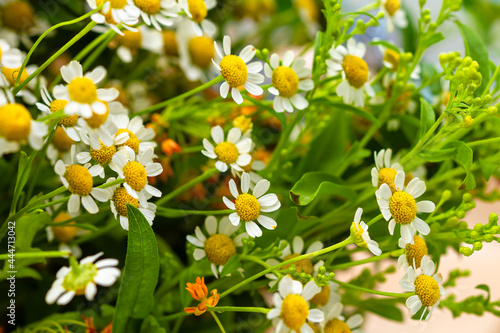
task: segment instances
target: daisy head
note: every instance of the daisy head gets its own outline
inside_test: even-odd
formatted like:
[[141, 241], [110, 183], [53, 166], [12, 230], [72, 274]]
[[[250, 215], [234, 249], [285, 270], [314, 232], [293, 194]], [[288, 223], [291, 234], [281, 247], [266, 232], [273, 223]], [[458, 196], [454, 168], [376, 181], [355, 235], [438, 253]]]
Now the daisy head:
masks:
[[360, 42], [358, 43], [352, 38], [347, 41], [347, 48], [342, 45], [332, 48], [329, 52], [333, 60], [327, 60], [328, 76], [335, 76], [340, 73], [342, 76], [342, 82], [336, 87], [336, 92], [339, 97], [343, 97], [343, 101], [347, 104], [353, 104], [358, 107], [363, 107], [365, 100], [365, 92], [369, 97], [374, 97], [375, 93], [368, 81], [370, 74], [368, 66], [366, 62], [363, 58], [366, 52], [366, 45]]
[[425, 183], [418, 178], [414, 178], [404, 187], [405, 174], [402, 170], [396, 174], [395, 181], [395, 186], [396, 190], [393, 194], [388, 184], [383, 183], [376, 192], [377, 201], [384, 217], [389, 223], [389, 231], [392, 236], [397, 223], [401, 226], [401, 237], [403, 244], [409, 243], [414, 244], [414, 236], [417, 231], [424, 235], [429, 234], [430, 228], [426, 222], [417, 217], [417, 213], [429, 213], [435, 210], [435, 204], [431, 201], [421, 201], [417, 203], [415, 199], [419, 197], [424, 193], [426, 188]]
[[97, 293], [97, 289], [96, 285], [100, 285], [106, 287], [113, 285], [121, 274], [120, 270], [116, 267], [119, 261], [115, 259], [105, 259], [95, 262], [98, 258], [102, 256], [104, 252], [99, 252], [101, 253], [81, 259], [79, 263], [74, 256], [70, 256], [70, 267], [64, 266], [56, 273], [56, 278], [47, 294], [45, 299], [48, 304], [52, 304], [55, 302], [59, 305], [65, 305], [69, 303], [75, 295], [84, 295], [88, 301], [92, 301]]
[[115, 133], [114, 138], [116, 140], [121, 137], [125, 132], [128, 136], [128, 140], [116, 146], [118, 148], [126, 146], [132, 149], [136, 155], [147, 150], [155, 149], [156, 143], [152, 141], [154, 139], [155, 133], [152, 128], [147, 128], [143, 125], [143, 121], [141, 117], [137, 116], [131, 119], [126, 115], [113, 116], [112, 122], [110, 122], [110, 127], [114, 127], [112, 131]]
[[403, 171], [402, 167], [399, 163], [391, 161], [392, 155], [392, 149], [383, 149], [378, 152], [374, 152], [375, 167], [371, 171], [372, 178], [372, 182], [373, 186], [379, 188], [384, 183], [388, 185], [393, 193], [397, 190], [396, 189], [394, 182], [395, 177], [398, 171]]
[[254, 56], [256, 52], [255, 46], [249, 45], [245, 47], [238, 56], [231, 54], [231, 38], [226, 35], [223, 40], [223, 53], [217, 43], [215, 43], [216, 57], [214, 63], [217, 69], [223, 77], [225, 81], [220, 86], [221, 97], [226, 98], [231, 87], [231, 94], [233, 99], [237, 104], [241, 104], [243, 100], [239, 87], [244, 87], [247, 91], [253, 95], [259, 96], [263, 94], [263, 89], [258, 85], [264, 81], [264, 76], [258, 73], [262, 70], [262, 63], [258, 62], [247, 64]]
[[91, 16], [91, 19], [98, 24], [105, 24], [112, 28], [118, 35], [123, 35], [123, 32], [116, 26], [120, 25], [126, 29], [136, 31], [137, 29], [131, 26], [136, 24], [140, 15], [140, 10], [134, 5], [132, 0], [86, 0], [90, 8], [95, 9], [101, 5], [104, 4], [102, 8]]
[[248, 234], [242, 233], [237, 236], [233, 236], [239, 228], [231, 224], [228, 217], [223, 217], [219, 223], [214, 216], [208, 216], [205, 220], [205, 227], [208, 237], [203, 232], [200, 227], [196, 227], [195, 231], [195, 235], [188, 235], [187, 240], [192, 244], [197, 247], [193, 253], [194, 260], [201, 260], [206, 257], [211, 264], [212, 271], [215, 277], [218, 277], [224, 266], [232, 256], [236, 255], [236, 248], [243, 246], [242, 239], [248, 237]]
[[252, 189], [253, 190], [255, 186], [259, 181], [263, 179], [261, 176], [256, 173], [256, 172], [261, 171], [265, 168], [265, 164], [263, 161], [257, 160], [252, 157], [251, 161], [247, 165], [242, 167], [243, 171], [236, 171], [235, 169], [231, 169], [231, 170], [233, 177], [236, 177], [241, 178], [241, 177], [243, 173], [244, 172], [248, 173], [250, 177], [250, 189]]
[[422, 258], [428, 254], [428, 249], [425, 240], [421, 237], [415, 234], [413, 244], [409, 243], [405, 244], [400, 238], [399, 247], [404, 248], [404, 252], [398, 259], [398, 267], [404, 266], [406, 270], [410, 265], [417, 269], [420, 268]]
[[342, 332], [363, 333], [363, 330], [360, 328], [363, 323], [363, 319], [362, 315], [358, 314], [352, 316], [346, 320], [342, 314], [343, 309], [343, 305], [339, 302], [337, 302], [328, 307], [324, 309], [325, 316], [324, 320], [320, 323], [321, 329], [322, 327], [324, 333], [338, 333]]
[[223, 129], [219, 125], [211, 128], [211, 136], [215, 144], [215, 148], [207, 139], [203, 139], [203, 143], [205, 150], [201, 150], [203, 154], [208, 157], [216, 160], [215, 167], [222, 172], [226, 172], [229, 166], [236, 171], [243, 171], [242, 167], [247, 166], [251, 160], [251, 156], [249, 153], [252, 147], [252, 140], [246, 137], [242, 137], [241, 130], [237, 127], [233, 128], [228, 132], [227, 141], [225, 141]]
[[270, 64], [265, 63], [264, 68], [265, 75], [272, 80], [272, 86], [267, 90], [275, 96], [273, 106], [277, 112], [281, 112], [285, 111], [293, 113], [294, 107], [300, 110], [304, 109], [308, 107], [308, 102], [300, 93], [304, 91], [309, 91], [313, 89], [314, 85], [312, 79], [306, 79], [311, 73], [310, 69], [305, 67], [305, 60], [302, 58], [294, 58], [294, 52], [290, 50], [285, 53], [281, 65], [278, 54], [272, 54], [270, 58]]
[[361, 219], [362, 214], [363, 210], [362, 208], [358, 208], [355, 214], [354, 219], [351, 225], [350, 232], [353, 239], [356, 245], [360, 247], [368, 248], [373, 254], [378, 256], [382, 253], [377, 242], [371, 239], [368, 232], [368, 227]]
[[216, 33], [216, 27], [214, 23], [207, 19], [208, 10], [215, 8], [217, 4], [216, 0], [179, 0], [179, 4], [182, 9], [190, 19], [197, 35], [200, 36], [204, 34], [212, 36]]
[[301, 282], [292, 279], [288, 274], [279, 281], [278, 290], [273, 296], [274, 308], [267, 313], [267, 319], [272, 320], [276, 328], [276, 332], [290, 332], [292, 331], [304, 333], [314, 333], [314, 330], [310, 327], [310, 323], [318, 323], [324, 321], [324, 313], [319, 309], [310, 309], [308, 301], [312, 299], [321, 289], [314, 281], [310, 281], [303, 287]]
[[394, 31], [394, 26], [401, 28], [407, 28], [408, 22], [405, 13], [401, 8], [401, 4], [400, 0], [382, 0], [380, 4], [380, 10], [384, 13], [387, 20], [387, 31], [390, 32]]
[[161, 25], [166, 26], [170, 26], [174, 24], [173, 18], [177, 17], [177, 13], [179, 10], [179, 6], [175, 0], [132, 0], [135, 6], [140, 9], [140, 14], [143, 20], [147, 25], [151, 26], [151, 25], [159, 31], [163, 30], [162, 29]]
[[233, 179], [229, 181], [229, 188], [232, 195], [236, 200], [232, 202], [224, 196], [223, 200], [228, 209], [236, 211], [228, 216], [233, 226], [238, 226], [240, 221], [245, 222], [245, 227], [249, 236], [254, 237], [258, 237], [262, 236], [262, 231], [258, 225], [253, 221], [256, 220], [266, 229], [273, 230], [276, 228], [277, 224], [275, 220], [267, 216], [260, 214], [278, 210], [282, 206], [275, 193], [265, 194], [268, 190], [270, 186], [270, 181], [263, 179], [254, 187], [253, 194], [248, 193], [250, 185], [250, 177], [248, 173], [243, 173], [241, 180], [241, 187], [242, 193], [240, 194]]
[[424, 320], [429, 319], [435, 307], [439, 305], [440, 297], [446, 295], [446, 291], [442, 285], [442, 278], [441, 274], [434, 274], [435, 270], [435, 263], [426, 255], [422, 257], [420, 268], [420, 274], [417, 274], [417, 268], [414, 266], [409, 266], [406, 270], [406, 274], [400, 282], [401, 288], [407, 292], [414, 292], [415, 294], [407, 299], [406, 304], [412, 315], [416, 314], [421, 307], [425, 307], [420, 319], [421, 321], [427, 311], [428, 313]]

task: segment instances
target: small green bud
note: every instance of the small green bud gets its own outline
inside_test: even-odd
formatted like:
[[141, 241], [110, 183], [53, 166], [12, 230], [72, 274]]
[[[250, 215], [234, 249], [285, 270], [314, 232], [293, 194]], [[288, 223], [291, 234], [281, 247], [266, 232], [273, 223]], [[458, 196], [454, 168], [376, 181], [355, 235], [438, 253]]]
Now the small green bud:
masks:
[[460, 247], [459, 252], [460, 253], [465, 256], [470, 256], [473, 252], [473, 250], [467, 247]]
[[439, 60], [440, 64], [443, 68], [445, 67], [449, 60], [449, 58], [448, 54], [444, 53], [441, 53], [439, 56]]
[[483, 246], [482, 242], [474, 242], [473, 246], [473, 250], [476, 251], [480, 251], [483, 247]]
[[464, 202], [468, 202], [472, 200], [472, 197], [470, 193], [464, 193], [462, 197], [462, 198]]
[[487, 94], [487, 96], [486, 94], [482, 100], [483, 104], [487, 104], [491, 103], [492, 99], [492, 96], [489, 94]]
[[500, 227], [498, 226], [494, 226], [488, 231], [492, 234], [498, 234], [500, 230]]
[[487, 113], [491, 115], [495, 115], [496, 114], [498, 110], [497, 111], [497, 107], [493, 106], [491, 106], [487, 108]]
[[425, 5], [426, 1], [427, 0], [419, 0], [419, 4], [421, 8], [422, 7]]
[[474, 239], [478, 238], [479, 235], [477, 231], [472, 231], [470, 232], [470, 236], [473, 240]]
[[456, 214], [456, 216], [460, 219], [464, 218], [465, 216], [465, 212], [463, 211], [457, 211]]
[[425, 23], [429, 23], [431, 20], [431, 16], [428, 14], [424, 14], [423, 18], [422, 16], [422, 21]]
[[464, 230], [468, 228], [468, 226], [467, 222], [463, 221], [462, 220], [459, 224], [458, 222], [457, 229], [462, 230]]
[[462, 59], [461, 64], [463, 67], [467, 67], [470, 66], [473, 60], [472, 59], [470, 56], [467, 56]]
[[324, 275], [326, 272], [326, 267], [324, 266], [320, 266], [318, 269], [318, 273]]
[[471, 96], [467, 96], [464, 100], [465, 103], [469, 105], [471, 105], [473, 102], [473, 97]]
[[[437, 24], [433, 22], [433, 24], [432, 22], [429, 26], [429, 30], [432, 31], [436, 30], [438, 26], [437, 25]], [[429, 20], [430, 22], [430, 19]]]
[[484, 236], [484, 241], [488, 242], [489, 243], [493, 241], [494, 240], [494, 236], [491, 234], [487, 234], [485, 235]]
[[452, 2], [449, 8], [450, 8], [451, 11], [459, 11], [461, 9], [462, 5], [462, 0], [456, 0]]
[[283, 255], [282, 251], [277, 251], [276, 255], [279, 257], [281, 257]]
[[479, 69], [479, 65], [477, 61], [472, 61], [471, 65], [470, 63], [470, 68], [477, 70]]
[[446, 190], [442, 192], [441, 200], [444, 202], [445, 201], [449, 200], [451, 198], [452, 194], [450, 190]]
[[495, 225], [496, 223], [497, 225], [498, 219], [498, 215], [495, 213], [491, 213], [489, 216], [489, 224]]
[[478, 223], [474, 226], [474, 229], [472, 229], [478, 232], [482, 231], [482, 230], [484, 226], [482, 224]]

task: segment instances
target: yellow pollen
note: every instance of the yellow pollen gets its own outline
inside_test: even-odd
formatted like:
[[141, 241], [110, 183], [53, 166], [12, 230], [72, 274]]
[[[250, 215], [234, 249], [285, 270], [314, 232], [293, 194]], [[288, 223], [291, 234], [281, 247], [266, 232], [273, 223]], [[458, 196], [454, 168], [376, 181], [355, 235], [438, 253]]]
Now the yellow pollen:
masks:
[[[74, 127], [77, 123], [78, 119], [78, 115], [74, 115], [63, 118], [59, 121], [59, 125], [66, 127]], [[58, 100], [56, 99], [51, 102], [49, 106], [51, 112], [54, 113], [63, 109], [68, 103], [67, 101], [63, 100]]]
[[109, 1], [111, 9], [123, 9], [127, 4], [127, 0], [97, 0], [96, 2], [97, 6], [99, 6], [105, 2]]
[[204, 0], [187, 0], [188, 4], [189, 10], [192, 16], [192, 20], [198, 23], [200, 23], [206, 18], [207, 14], [207, 8]]
[[94, 129], [98, 128], [106, 122], [108, 118], [109, 114], [109, 107], [107, 103], [103, 102], [106, 105], [107, 109], [106, 113], [102, 114], [98, 114], [93, 112], [92, 116], [89, 118], [85, 118], [86, 123], [92, 128]]
[[115, 39], [119, 44], [131, 49], [137, 49], [141, 47], [142, 36], [139, 30], [135, 32], [133, 31], [125, 30], [121, 32], [125, 34], [123, 36], [119, 35], [116, 36]]
[[217, 156], [218, 159], [223, 162], [228, 164], [232, 164], [236, 162], [238, 158], [239, 154], [237, 147], [232, 143], [230, 142], [222, 142], [215, 147], [214, 151]]
[[198, 67], [204, 69], [209, 67], [212, 62], [210, 61], [214, 56], [215, 50], [214, 45], [214, 41], [210, 37], [202, 36], [200, 37], [195, 37], [190, 39], [188, 44], [188, 48], [189, 54], [193, 63]]
[[[8, 82], [12, 85], [14, 85], [16, 80], [19, 73], [20, 67], [16, 68], [10, 68], [3, 66], [1, 69]], [[24, 69], [19, 80], [19, 83], [21, 83], [28, 78], [28, 74], [26, 69]]]
[[164, 49], [166, 54], [172, 56], [177, 56], [179, 55], [178, 50], [178, 46], [175, 32], [171, 30], [163, 30], [162, 32], [164, 44]]
[[15, 103], [11, 103], [0, 107], [0, 136], [4, 137], [8, 141], [23, 141], [27, 139], [30, 133], [31, 127], [31, 122], [32, 118], [30, 113], [23, 105]]
[[352, 86], [356, 88], [360, 88], [366, 83], [368, 79], [369, 71], [367, 63], [361, 58], [353, 55], [348, 55], [344, 57], [343, 65], [342, 64], [348, 83]]
[[309, 313], [309, 308], [307, 303], [301, 295], [290, 294], [285, 297], [282, 304], [280, 316], [284, 323], [287, 327], [298, 332], [300, 332], [301, 327], [306, 323], [306, 320]]
[[145, 169], [143, 165], [138, 162], [134, 161], [130, 161], [125, 165], [123, 169], [123, 173], [125, 178], [125, 182], [133, 189], [138, 192], [142, 190], [147, 184], [147, 174]]
[[142, 11], [150, 15], [154, 15], [159, 13], [161, 8], [161, 1], [159, 0], [134, 0], [134, 4]]
[[330, 294], [331, 290], [328, 284], [322, 288], [321, 292], [320, 292], [314, 296], [311, 300], [312, 303], [317, 305], [319, 306], [323, 306], [327, 304], [330, 297]]
[[438, 301], [440, 297], [440, 292], [439, 285], [433, 277], [426, 275], [417, 276], [414, 284], [415, 286], [415, 292], [418, 296], [423, 306], [427, 307], [435, 305]]
[[115, 191], [111, 200], [113, 201], [116, 210], [119, 215], [122, 216], [127, 217], [127, 204], [131, 204], [133, 206], [137, 208], [139, 207], [139, 203], [138, 199], [136, 199], [129, 195], [124, 187], [120, 187], [115, 190]]
[[416, 202], [411, 195], [405, 192], [400, 191], [394, 193], [391, 197], [389, 201], [389, 208], [392, 216], [397, 223], [405, 225], [411, 223], [416, 216], [417, 208]]
[[356, 222], [353, 221], [350, 228], [350, 233], [354, 240], [354, 242], [357, 246], [366, 248], [367, 247], [367, 243], [366, 242], [363, 238], [363, 232], [364, 232], [360, 225], [357, 225]]
[[[68, 243], [72, 241], [75, 237], [77, 232], [77, 227], [73, 226], [76, 222], [72, 221], [63, 226], [56, 226], [50, 227], [53, 233], [56, 240], [61, 243]], [[69, 214], [65, 212], [60, 212], [53, 220], [53, 222], [56, 223], [65, 221], [71, 218]]]
[[390, 16], [392, 16], [400, 9], [401, 5], [399, 0], [387, 0], [384, 6]]
[[343, 321], [339, 319], [335, 318], [326, 323], [326, 324], [323, 331], [325, 333], [351, 333], [351, 330], [349, 326]]
[[[283, 269], [288, 269], [291, 265], [295, 265], [296, 267], [296, 271], [297, 273], [301, 273], [303, 272], [307, 274], [312, 274], [313, 272], [313, 265], [310, 259], [306, 258], [295, 262], [294, 263], [283, 266]], [[301, 254], [290, 254], [284, 258], [284, 261], [286, 261], [297, 257]]]
[[236, 254], [236, 248], [234, 242], [227, 235], [221, 234], [214, 234], [208, 238], [205, 242], [204, 248], [208, 258], [210, 262], [216, 265], [225, 265], [232, 256]]
[[91, 104], [97, 100], [97, 88], [91, 79], [84, 77], [79, 77], [72, 79], [68, 86], [68, 90], [70, 98], [75, 101], [79, 103], [86, 104]]
[[139, 152], [139, 148], [141, 140], [138, 139], [136, 135], [132, 132], [126, 129], [118, 129], [116, 136], [117, 136], [122, 133], [127, 133], [129, 134], [129, 138], [126, 142], [122, 144], [117, 146], [118, 148], [124, 146], [128, 146], [135, 152], [136, 156]]
[[28, 30], [34, 26], [35, 17], [33, 8], [28, 2], [24, 1], [14, 1], [6, 3], [2, 10], [2, 21], [3, 25], [19, 32], [23, 32]]
[[256, 197], [247, 193], [242, 193], [236, 198], [235, 203], [236, 211], [238, 215], [243, 222], [247, 222], [252, 221], [258, 218], [260, 214], [260, 205]]
[[89, 195], [93, 187], [93, 179], [89, 171], [84, 167], [80, 165], [74, 164], [66, 167], [66, 171], [64, 177], [69, 184], [69, 191], [73, 194], [77, 194], [81, 196], [85, 196]]
[[226, 55], [220, 62], [221, 73], [224, 78], [231, 88], [235, 88], [244, 85], [247, 80], [248, 76], [248, 71], [247, 66], [241, 58], [235, 55]]
[[389, 186], [393, 194], [394, 193], [396, 192], [395, 184], [394, 182], [397, 172], [395, 169], [389, 168], [383, 168], [379, 170], [378, 179], [378, 187], [385, 183]]
[[393, 68], [391, 69], [395, 71], [398, 69], [399, 63], [399, 54], [395, 51], [391, 49], [386, 49], [385, 53], [384, 54], [384, 61], [388, 62], [388, 63], [392, 64]]
[[253, 126], [252, 119], [243, 115], [240, 115], [233, 120], [233, 125], [240, 128], [242, 133], [244, 133], [253, 128]]
[[104, 145], [101, 140], [99, 140], [100, 144], [100, 149], [92, 149], [91, 147], [90, 154], [92, 159], [97, 162], [101, 165], [106, 165], [110, 163], [113, 157], [117, 150], [117, 149], [114, 145], [108, 146]]
[[293, 96], [297, 93], [299, 84], [299, 79], [295, 71], [288, 67], [282, 66], [277, 67], [279, 68], [274, 69], [272, 76], [272, 83], [275, 88], [279, 90], [279, 95], [286, 98], [289, 98]]
[[52, 143], [56, 149], [60, 152], [66, 152], [70, 150], [72, 145], [75, 143], [66, 133], [62, 127], [58, 126], [56, 130], [52, 139]]
[[412, 267], [415, 262], [415, 268], [420, 268], [421, 262], [423, 256], [428, 254], [428, 249], [424, 240], [420, 236], [416, 235], [414, 237], [414, 246], [408, 243], [405, 248], [405, 253], [408, 264]]

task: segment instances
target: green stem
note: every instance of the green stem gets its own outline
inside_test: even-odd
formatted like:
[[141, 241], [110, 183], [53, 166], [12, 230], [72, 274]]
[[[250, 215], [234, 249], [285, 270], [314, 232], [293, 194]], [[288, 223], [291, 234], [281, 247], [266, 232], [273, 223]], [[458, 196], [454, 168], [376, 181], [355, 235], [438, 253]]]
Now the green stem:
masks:
[[485, 139], [476, 141], [469, 143], [468, 144], [469, 147], [473, 147], [478, 146], [484, 144], [486, 144], [500, 142], [500, 137], [496, 137], [496, 138]]
[[378, 215], [367, 223], [367, 226], [371, 226], [372, 225], [379, 220], [383, 218], [383, 214], [380, 214]]
[[214, 319], [222, 333], [226, 333], [225, 332], [224, 328], [222, 324], [215, 313], [211, 311], [210, 312], [210, 313]]
[[13, 257], [16, 259], [37, 258], [51, 258], [68, 257], [69, 253], [70, 252], [58, 251], [47, 251], [43, 252], [27, 252], [23, 253], [5, 254], [0, 254], [0, 260], [8, 260], [8, 259]]
[[395, 293], [378, 291], [358, 286], [348, 283], [343, 282], [333, 279], [333, 281], [343, 287], [348, 288], [354, 289], [373, 294], [378, 295], [390, 297], [401, 298], [407, 298], [415, 294], [413, 292], [405, 293]]
[[499, 74], [500, 70], [500, 66], [499, 64], [496, 68], [495, 72], [494, 72], [489, 81], [482, 94], [481, 98], [483, 98], [489, 91], [492, 85], [495, 80], [496, 76]]
[[254, 307], [244, 307], [224, 306], [219, 306], [217, 307], [208, 307], [207, 310], [211, 312], [229, 312], [227, 311], [234, 312], [245, 312], [262, 313], [266, 314], [271, 310], [270, 308]]
[[198, 153], [205, 148], [202, 146], [191, 146], [189, 147], [182, 147], [182, 149], [181, 153], [194, 153], [194, 152]]
[[389, 252], [384, 253], [379, 256], [373, 256], [366, 259], [355, 261], [348, 262], [336, 265], [331, 266], [330, 268], [332, 271], [344, 269], [351, 267], [360, 265], [368, 263], [375, 262], [391, 257], [397, 257], [404, 253], [404, 249], [399, 249], [401, 250], [397, 250]]
[[242, 260], [247, 260], [252, 261], [259, 264], [260, 265], [266, 268], [270, 268], [271, 266], [262, 260], [254, 256], [250, 255], [241, 255], [240, 258]]
[[116, 32], [110, 28], [111, 32], [109, 35], [106, 36], [106, 37], [94, 51], [87, 58], [83, 64], [82, 67], [84, 71], [88, 70], [89, 68], [100, 55], [106, 48], [111, 41], [116, 35]]
[[168, 208], [158, 207], [156, 212], [156, 216], [157, 215], [168, 217], [179, 217], [189, 215], [228, 215], [234, 212], [233, 210], [205, 210], [207, 211], [201, 210], [190, 210], [172, 209]]
[[201, 182], [211, 177], [219, 172], [217, 169], [213, 168], [206, 171], [202, 174], [183, 185], [171, 192], [167, 195], [159, 199], [156, 203], [157, 207], [171, 200], [188, 189]]

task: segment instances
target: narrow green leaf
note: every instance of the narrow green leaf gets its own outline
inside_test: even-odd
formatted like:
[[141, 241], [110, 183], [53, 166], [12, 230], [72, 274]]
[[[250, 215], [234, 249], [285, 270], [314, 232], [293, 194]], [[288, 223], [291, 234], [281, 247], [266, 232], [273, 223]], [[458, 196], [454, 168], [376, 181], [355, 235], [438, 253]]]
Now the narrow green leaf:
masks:
[[313, 201], [318, 195], [324, 195], [341, 197], [353, 202], [358, 194], [348, 186], [343, 184], [339, 178], [322, 172], [310, 172], [303, 175], [303, 176], [293, 187], [290, 191], [290, 197], [293, 202], [299, 205], [306, 205]]
[[419, 154], [418, 155], [421, 159], [427, 162], [438, 162], [442, 161], [446, 159], [452, 158], [455, 152], [455, 148], [450, 148], [448, 149], [436, 150], [430, 151], [432, 150], [424, 150]]
[[392, 44], [386, 41], [382, 40], [377, 40], [379, 41], [373, 41], [368, 44], [369, 45], [381, 45], [389, 49], [391, 49], [399, 54], [400, 52], [399, 48]]
[[21, 152], [18, 169], [17, 180], [16, 185], [14, 190], [14, 194], [11, 206], [11, 212], [17, 211], [17, 204], [22, 191], [28, 179], [29, 175], [31, 171], [32, 161], [36, 155], [36, 151], [33, 151], [29, 157], [28, 157], [24, 151]]
[[426, 41], [426, 46], [428, 47], [441, 41], [445, 39], [444, 35], [440, 32], [437, 32], [430, 36]]
[[241, 264], [240, 259], [238, 255], [233, 255], [227, 262], [224, 266], [222, 271], [220, 274], [221, 277], [223, 277], [234, 272], [239, 268], [241, 267]]
[[422, 138], [432, 126], [435, 122], [435, 113], [432, 107], [424, 98], [420, 98], [421, 105], [420, 118], [420, 134], [419, 138]]
[[488, 296], [486, 300], [485, 301], [485, 305], [489, 304], [490, 298], [490, 287], [488, 285], [484, 284], [481, 284], [476, 286], [476, 289], [478, 289], [486, 291]]
[[370, 113], [362, 109], [349, 105], [340, 102], [336, 102], [331, 100], [330, 99], [321, 97], [314, 100], [314, 102], [318, 102], [332, 106], [340, 110], [350, 111], [351, 112], [359, 116], [368, 120], [377, 125], [379, 124], [379, 121]]

